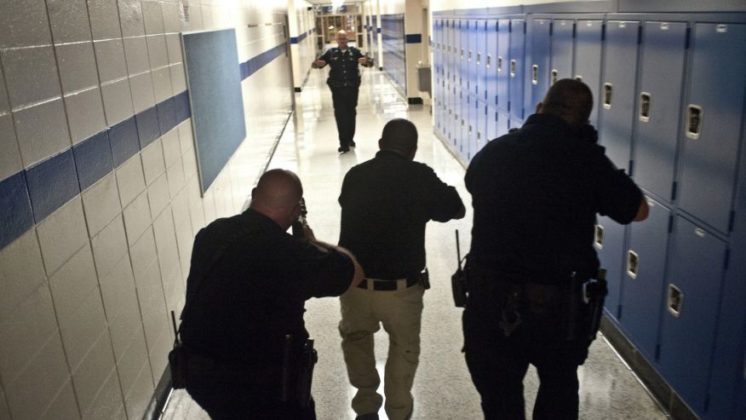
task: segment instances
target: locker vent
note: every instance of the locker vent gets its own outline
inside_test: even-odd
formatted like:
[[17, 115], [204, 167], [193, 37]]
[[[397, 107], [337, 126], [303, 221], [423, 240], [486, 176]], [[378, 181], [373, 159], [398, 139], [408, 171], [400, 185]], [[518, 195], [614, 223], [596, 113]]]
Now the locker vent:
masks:
[[637, 41], [638, 45], [641, 44], [642, 40], [642, 26], [638, 26], [638, 34]]
[[654, 355], [655, 360], [658, 361], [660, 358], [660, 344], [656, 344]]
[[687, 27], [686, 31], [685, 44], [685, 49], [689, 49], [690, 45], [691, 29], [690, 27]]
[[674, 181], [672, 185], [672, 188], [671, 201], [673, 201], [676, 199], [677, 193], [677, 187], [678, 185], [676, 181]]
[[572, 33], [572, 38], [575, 39], [576, 37], [576, 35], [577, 23], [573, 22]]
[[732, 231], [734, 227], [735, 215], [735, 211], [731, 210], [729, 217], [728, 232], [730, 232]]

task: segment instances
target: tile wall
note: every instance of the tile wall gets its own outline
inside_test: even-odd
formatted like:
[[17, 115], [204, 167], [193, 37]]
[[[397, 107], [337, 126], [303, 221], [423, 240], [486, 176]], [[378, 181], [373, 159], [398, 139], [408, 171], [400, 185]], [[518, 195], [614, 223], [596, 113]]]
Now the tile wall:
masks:
[[280, 53], [258, 67], [242, 81], [248, 138], [203, 198], [200, 193], [179, 32], [236, 27], [241, 64], [286, 42], [286, 1], [230, 0], [17, 0], [0, 2], [0, 291], [0, 419], [141, 418], [165, 369], [173, 337], [169, 312], [181, 308], [194, 233], [211, 220], [240, 211], [261, 169], [252, 155], [254, 141], [279, 135], [292, 105], [292, 81], [288, 55]]

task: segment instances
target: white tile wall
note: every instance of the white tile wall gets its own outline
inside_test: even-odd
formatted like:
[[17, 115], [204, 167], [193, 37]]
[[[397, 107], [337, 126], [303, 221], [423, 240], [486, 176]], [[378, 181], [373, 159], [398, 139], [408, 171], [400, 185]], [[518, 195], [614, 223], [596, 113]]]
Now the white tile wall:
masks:
[[112, 126], [132, 116], [134, 112], [129, 80], [123, 79], [102, 85], [102, 94], [107, 124]]
[[88, 414], [94, 409], [93, 405], [99, 393], [106, 383], [108, 378], [115, 373], [115, 364], [108, 332], [108, 330], [104, 330], [86, 356], [85, 360], [81, 364], [73, 373], [73, 381], [78, 401], [84, 416]]
[[67, 381], [52, 403], [46, 410], [40, 419], [45, 420], [70, 419], [75, 419], [80, 417], [79, 411], [75, 397], [72, 383], [71, 381]]
[[[55, 335], [39, 349], [38, 355], [31, 360], [27, 367], [6, 391], [9, 404], [13, 418], [20, 419], [34, 419], [40, 417], [46, 410], [49, 405], [54, 402], [54, 398], [69, 381], [69, 374], [59, 337]], [[71, 394], [65, 392], [63, 397], [69, 400], [62, 404], [56, 404], [62, 406], [69, 406]]]
[[93, 43], [88, 41], [83, 42], [58, 45], [55, 48], [63, 90], [64, 94], [77, 91], [95, 86], [98, 87], [99, 82], [93, 48]]
[[164, 152], [162, 145], [162, 139], [158, 139], [149, 145], [141, 151], [143, 168], [146, 184], [149, 185], [153, 183], [159, 176], [165, 172]]
[[97, 85], [87, 90], [77, 92], [65, 96], [64, 100], [67, 111], [68, 121], [73, 144], [76, 144], [100, 132], [106, 128], [106, 124], [102, 99], [101, 91]]
[[148, 188], [148, 195], [150, 203], [151, 214], [152, 220], [158, 217], [169, 204], [170, 200], [168, 180], [166, 175], [162, 173]]
[[[229, 168], [205, 199], [201, 198], [190, 120], [133, 156], [0, 252], [0, 342], [15, 344], [0, 347], [0, 376], [4, 390], [0, 388], [0, 418], [141, 418], [164, 369], [173, 337], [168, 311], [182, 307], [194, 233], [217, 216], [234, 214], [244, 181]], [[251, 11], [268, 4], [222, 0], [195, 2], [135, 0], [21, 0], [4, 2], [0, 16], [0, 180], [51, 157], [105, 128], [110, 127], [186, 89], [179, 31], [237, 26], [242, 60], [249, 59], [247, 32], [240, 29], [249, 23], [263, 23], [272, 13]], [[279, 96], [274, 78], [255, 83], [268, 98]], [[260, 41], [257, 54], [273, 46], [276, 40]]]
[[88, 236], [80, 197], [77, 197], [53, 213], [37, 226], [38, 235], [45, 267], [48, 276], [52, 275], [70, 258], [87, 243]]
[[55, 44], [62, 43], [74, 42], [91, 39], [90, 27], [87, 9], [85, 0], [46, 0], [52, 31], [53, 39]]
[[18, 239], [0, 251], [0, 285], [2, 285], [2, 293], [0, 293], [0, 320], [5, 319], [15, 311], [17, 306], [34, 294], [38, 288], [44, 285], [46, 278], [42, 263], [41, 254], [35, 231], [31, 229]]
[[45, 345], [47, 345], [54, 336], [54, 340], [59, 341], [58, 329], [51, 296], [48, 288], [46, 284], [38, 288], [19, 305], [15, 309], [12, 313], [0, 320], [0, 342], [14, 344], [0, 346], [0, 375], [7, 386], [6, 390], [9, 394], [13, 392], [13, 384], [16, 380], [31, 363]]
[[143, 167], [139, 155], [136, 155], [121, 165], [116, 171], [117, 182], [119, 189], [120, 200], [123, 206], [127, 205], [145, 189], [145, 182], [143, 172]]
[[116, 0], [88, 0], [88, 9], [93, 37], [94, 40], [103, 39], [108, 39], [121, 37], [121, 33], [119, 21], [119, 17]]
[[44, 0], [25, 0], [21, 1], [9, 1], [3, 3], [3, 13], [0, 13], [0, 48], [4, 48], [37, 45], [46, 45], [51, 44], [51, 37], [47, 15], [46, 5]]
[[147, 192], [143, 192], [124, 209], [123, 213], [128, 242], [131, 246], [138, 241], [141, 236], [149, 227], [152, 222], [151, 215], [149, 207], [148, 196]]
[[91, 237], [95, 236], [108, 224], [117, 216], [121, 214], [121, 208], [115, 174], [110, 172], [82, 193], [82, 197], [86, 221], [88, 226], [88, 232]]
[[124, 52], [124, 45], [122, 39], [114, 38], [94, 42], [94, 47], [96, 56], [99, 75], [101, 81], [106, 82], [120, 79], [127, 76], [127, 69]]
[[17, 137], [24, 167], [29, 167], [54, 155], [69, 148], [71, 143], [62, 99], [57, 99], [15, 112], [13, 114]]
[[14, 109], [34, 103], [56, 97], [61, 95], [54, 50], [51, 46], [41, 46], [39, 47], [4, 50], [0, 54], [3, 64], [10, 102]]

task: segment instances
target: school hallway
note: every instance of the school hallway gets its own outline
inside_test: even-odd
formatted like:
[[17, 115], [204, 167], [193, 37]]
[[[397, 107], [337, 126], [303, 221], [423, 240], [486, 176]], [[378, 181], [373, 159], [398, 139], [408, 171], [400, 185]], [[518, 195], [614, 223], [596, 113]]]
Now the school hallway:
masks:
[[[270, 141], [257, 142], [248, 146], [255, 157], [267, 157], [266, 168], [284, 168], [297, 172], [303, 183], [309, 223], [318, 239], [336, 244], [339, 234], [340, 207], [337, 200], [345, 173], [350, 167], [373, 158], [378, 149], [378, 140], [385, 122], [393, 118], [407, 118], [415, 123], [419, 132], [418, 150], [415, 160], [428, 164], [444, 182], [456, 186], [467, 208], [467, 214], [463, 219], [446, 223], [429, 222], [426, 235], [427, 263], [433, 287], [425, 293], [422, 326], [420, 362], [414, 385], [414, 419], [482, 419], [479, 397], [470, 379], [462, 353], [461, 310], [453, 306], [450, 287], [450, 277], [456, 266], [455, 229], [459, 230], [462, 254], [469, 250], [471, 221], [471, 198], [464, 188], [464, 167], [434, 135], [429, 105], [408, 105], [381, 71], [369, 69], [364, 71], [357, 112], [356, 148], [341, 156], [337, 151], [338, 143], [330, 92], [325, 84], [326, 71], [312, 71], [302, 93], [295, 93], [295, 111], [277, 145]], [[580, 419], [661, 419], [668, 418], [600, 333], [591, 348], [588, 360], [578, 371], [580, 382]], [[356, 416], [349, 405], [355, 392], [348, 382], [337, 327], [340, 318], [338, 298], [311, 299], [306, 305], [305, 324], [320, 356], [314, 372], [313, 393], [318, 419], [352, 419]], [[205, 419], [209, 418], [183, 389], [172, 392], [161, 419]], [[380, 331], [375, 336], [377, 365], [382, 378], [388, 345], [386, 333]], [[532, 367], [525, 379], [526, 406], [529, 419], [538, 382]], [[246, 165], [246, 182], [255, 183], [259, 175], [257, 167]], [[387, 419], [383, 407], [379, 413], [381, 419]]]

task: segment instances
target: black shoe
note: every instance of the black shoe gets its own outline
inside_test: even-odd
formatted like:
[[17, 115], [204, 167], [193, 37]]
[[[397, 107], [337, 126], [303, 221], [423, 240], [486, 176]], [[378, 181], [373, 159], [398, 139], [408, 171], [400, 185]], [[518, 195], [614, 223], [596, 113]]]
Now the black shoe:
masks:
[[341, 146], [338, 148], [338, 152], [340, 152], [342, 154], [349, 152], [350, 150], [349, 146]]
[[353, 141], [350, 142], [350, 147], [354, 148], [356, 147], [356, 143]]

